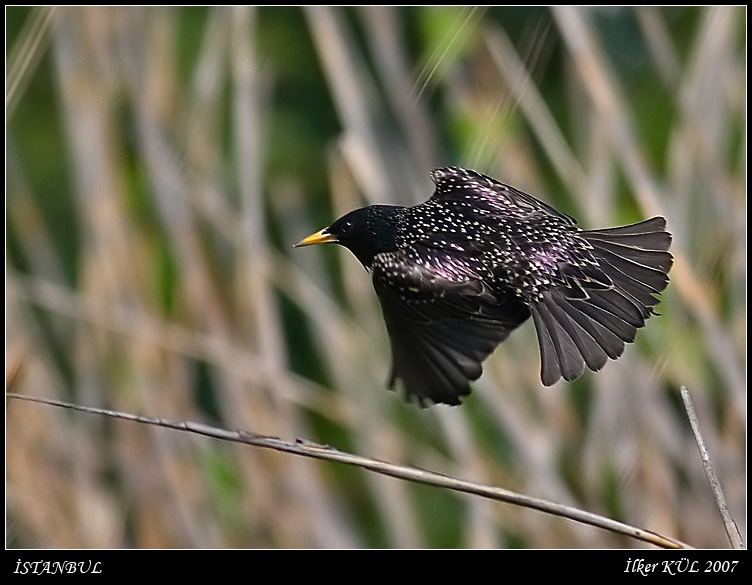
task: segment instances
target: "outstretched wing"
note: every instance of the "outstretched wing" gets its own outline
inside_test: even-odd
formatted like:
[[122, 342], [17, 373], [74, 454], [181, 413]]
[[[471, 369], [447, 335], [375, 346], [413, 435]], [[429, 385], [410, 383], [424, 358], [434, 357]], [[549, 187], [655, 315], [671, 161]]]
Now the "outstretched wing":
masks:
[[530, 316], [528, 308], [514, 299], [499, 299], [492, 295], [481, 280], [455, 272], [443, 274], [412, 261], [405, 251], [378, 254], [373, 263], [373, 282], [383, 313], [391, 344], [393, 364], [390, 386], [398, 379], [402, 380], [408, 397], [414, 397], [421, 406], [431, 403], [459, 404], [461, 397], [470, 394], [469, 381], [478, 379], [482, 372], [482, 362], [508, 334]]
[[541, 214], [556, 217], [563, 220], [568, 224], [575, 225], [577, 221], [570, 216], [559, 211], [530, 195], [478, 172], [457, 167], [442, 167], [431, 172], [431, 177], [436, 186], [432, 199], [466, 201], [476, 206], [484, 208], [491, 212], [519, 218], [528, 218], [532, 215]]

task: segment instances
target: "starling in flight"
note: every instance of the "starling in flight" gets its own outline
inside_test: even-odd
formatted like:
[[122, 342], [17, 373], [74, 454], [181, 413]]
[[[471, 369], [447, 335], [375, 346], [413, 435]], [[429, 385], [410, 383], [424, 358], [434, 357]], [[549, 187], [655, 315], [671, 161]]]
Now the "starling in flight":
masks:
[[665, 290], [673, 258], [668, 251], [672, 240], [662, 216], [635, 224], [616, 228], [585, 231], [577, 227], [575, 220], [529, 195], [475, 171], [446, 166], [430, 173], [436, 189], [429, 201], [412, 207], [373, 205], [350, 212], [326, 228], [300, 241], [297, 246], [334, 242], [348, 248], [371, 273], [390, 339], [393, 363], [390, 386], [401, 378], [408, 397], [414, 397], [422, 407], [429, 403], [459, 404], [461, 397], [470, 394], [469, 381], [480, 378], [483, 360], [516, 328], [532, 315], [541, 353], [541, 381], [548, 387], [561, 378], [571, 382], [582, 374], [585, 366], [597, 372], [609, 359], [617, 359], [652, 314], [658, 299], [653, 295]]

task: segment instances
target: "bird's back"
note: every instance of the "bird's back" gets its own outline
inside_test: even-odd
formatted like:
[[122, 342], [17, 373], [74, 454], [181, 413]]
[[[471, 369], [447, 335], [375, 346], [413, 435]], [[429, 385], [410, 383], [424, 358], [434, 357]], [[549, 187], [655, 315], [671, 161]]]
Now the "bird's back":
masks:
[[[482, 280], [500, 294], [512, 293], [525, 302], [533, 302], [540, 298], [541, 291], [560, 277], [558, 265], [565, 263], [580, 265], [595, 276], [597, 263], [589, 252], [590, 246], [583, 238], [573, 219], [531, 196], [479, 173], [454, 167], [435, 170], [432, 175], [436, 183], [436, 192], [427, 202], [408, 209], [398, 230], [397, 245], [414, 261], [427, 263], [432, 267], [463, 278], [475, 277]], [[466, 270], [447, 270], [458, 265]]]

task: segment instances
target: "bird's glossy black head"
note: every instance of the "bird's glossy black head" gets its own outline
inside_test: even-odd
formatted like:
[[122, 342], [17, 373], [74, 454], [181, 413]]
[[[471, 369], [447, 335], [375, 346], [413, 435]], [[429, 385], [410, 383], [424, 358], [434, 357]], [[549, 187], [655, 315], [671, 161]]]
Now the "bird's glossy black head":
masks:
[[397, 206], [381, 205], [375, 205], [355, 210], [338, 219], [330, 226], [309, 236], [295, 246], [304, 246], [325, 243], [337, 243], [349, 249], [366, 268], [370, 268], [374, 258], [378, 253], [394, 251], [396, 247], [397, 224], [405, 208]]

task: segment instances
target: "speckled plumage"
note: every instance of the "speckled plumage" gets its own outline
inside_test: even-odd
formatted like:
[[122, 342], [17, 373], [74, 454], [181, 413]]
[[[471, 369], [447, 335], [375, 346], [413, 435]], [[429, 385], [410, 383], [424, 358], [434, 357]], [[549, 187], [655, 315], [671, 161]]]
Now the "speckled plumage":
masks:
[[509, 333], [532, 315], [541, 351], [541, 380], [548, 386], [563, 378], [570, 381], [580, 376], [586, 366], [595, 371], [622, 354], [625, 342], [633, 342], [637, 329], [645, 324], [658, 301], [654, 295], [665, 289], [673, 259], [668, 250], [672, 239], [661, 216], [621, 228], [587, 231], [577, 228], [575, 220], [533, 197], [479, 173], [448, 166], [430, 173], [437, 189], [427, 202], [411, 207], [375, 205], [353, 211], [297, 245], [336, 242], [350, 249], [371, 273], [392, 345], [393, 368], [390, 386], [401, 378], [407, 393], [422, 405], [430, 402], [456, 404], [470, 392], [469, 382], [482, 374], [482, 362]]

